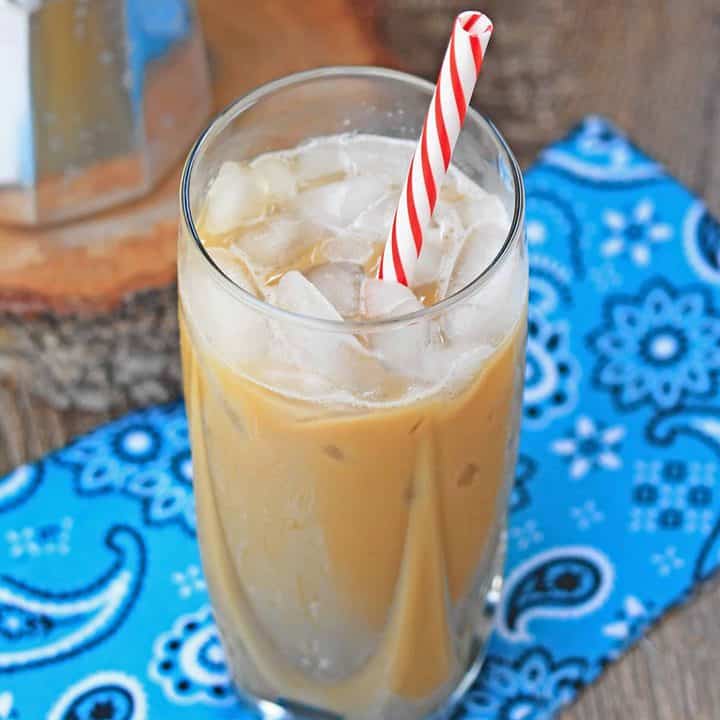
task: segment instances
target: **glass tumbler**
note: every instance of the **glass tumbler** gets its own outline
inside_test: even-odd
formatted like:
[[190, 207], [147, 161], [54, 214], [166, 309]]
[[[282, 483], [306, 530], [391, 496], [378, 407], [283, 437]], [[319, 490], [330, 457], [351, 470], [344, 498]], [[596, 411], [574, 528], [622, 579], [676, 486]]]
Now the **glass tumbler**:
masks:
[[[372, 322], [322, 320], [269, 305], [244, 290], [214, 262], [203, 244], [201, 211], [211, 182], [224, 160], [247, 161], [260, 154], [293, 147], [309, 139], [349, 132], [417, 140], [434, 88], [417, 77], [381, 68], [337, 67], [301, 73], [271, 83], [238, 100], [215, 119], [191, 150], [182, 178], [179, 248], [179, 303], [185, 397], [190, 425], [199, 539], [205, 576], [229, 670], [240, 694], [266, 717], [409, 720], [444, 714], [475, 676], [487, 641], [492, 603], [501, 586], [507, 501], [515, 466], [523, 380], [528, 277], [522, 178], [515, 159], [495, 127], [471, 108], [452, 160], [471, 180], [500, 199], [512, 221], [498, 254], [468, 285], [435, 304], [410, 314]], [[402, 349], [424, 337], [416, 362], [434, 361], [433, 381], [412, 379], [398, 396], [369, 396], [365, 390], [391, 386], [401, 370], [363, 366], [348, 350], [352, 337], [382, 341], [384, 347]], [[450, 326], [468, 329], [461, 354], [443, 345], [443, 331]], [[303, 349], [293, 365], [277, 348], [276, 337], [290, 338]], [[482, 344], [473, 333], [477, 326], [484, 332]]]

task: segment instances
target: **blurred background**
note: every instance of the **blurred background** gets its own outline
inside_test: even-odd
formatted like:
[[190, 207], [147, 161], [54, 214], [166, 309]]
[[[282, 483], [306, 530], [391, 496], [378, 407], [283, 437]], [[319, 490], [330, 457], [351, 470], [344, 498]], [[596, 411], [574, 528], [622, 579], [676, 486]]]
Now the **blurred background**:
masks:
[[[454, 15], [469, 6], [453, 0], [274, 0], [270, 2], [215, 0], [0, 0], [0, 74], [5, 90], [0, 125], [0, 474], [67, 442], [73, 436], [131, 408], [178, 398], [180, 385], [174, 277], [178, 182], [181, 159], [212, 113], [254, 86], [292, 72], [329, 64], [375, 64], [398, 68], [435, 80]], [[494, 18], [496, 30], [473, 104], [496, 123], [526, 169], [541, 147], [563, 134], [587, 112], [608, 116], [720, 215], [720, 0], [486, 0], [477, 7]], [[716, 687], [717, 660], [661, 663], [678, 641], [719, 625], [699, 619], [718, 606], [712, 592], [704, 594], [693, 619], [665, 622], [650, 648], [643, 646], [605, 676], [599, 690], [586, 694], [568, 716], [590, 720], [612, 717], [665, 718], [720, 718], [720, 700], [701, 688]]]

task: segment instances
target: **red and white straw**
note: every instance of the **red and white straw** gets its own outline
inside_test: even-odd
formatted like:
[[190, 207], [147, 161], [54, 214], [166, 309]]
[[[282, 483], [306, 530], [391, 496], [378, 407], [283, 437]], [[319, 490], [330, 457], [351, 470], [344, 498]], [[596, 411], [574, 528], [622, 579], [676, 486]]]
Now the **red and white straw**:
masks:
[[460, 14], [456, 19], [420, 139], [414, 153], [378, 271], [378, 278], [410, 285], [423, 243], [423, 236], [434, 210], [438, 193], [450, 164], [453, 150], [457, 141], [483, 61], [493, 28], [490, 18], [479, 12], [468, 11]]

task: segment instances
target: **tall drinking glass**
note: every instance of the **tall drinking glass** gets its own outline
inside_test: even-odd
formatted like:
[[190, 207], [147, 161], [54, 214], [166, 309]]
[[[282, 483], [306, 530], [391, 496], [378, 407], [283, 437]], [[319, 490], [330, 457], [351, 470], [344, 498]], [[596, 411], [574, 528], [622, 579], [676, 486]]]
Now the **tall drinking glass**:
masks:
[[[353, 720], [412, 719], [443, 712], [472, 680], [484, 651], [491, 620], [488, 603], [501, 584], [507, 500], [515, 466], [523, 380], [528, 271], [524, 234], [524, 192], [518, 165], [496, 128], [471, 108], [452, 161], [473, 182], [499, 199], [511, 221], [496, 256], [452, 294], [421, 310], [377, 321], [320, 319], [265, 303], [246, 290], [213, 260], [204, 242], [203, 213], [209, 187], [224, 161], [246, 161], [265, 153], [294, 147], [311, 138], [353, 133], [417, 140], [434, 87], [410, 75], [384, 69], [339, 67], [306, 72], [273, 82], [238, 100], [213, 122], [192, 148], [181, 181], [182, 222], [179, 240], [180, 318], [185, 396], [190, 424], [199, 538], [204, 570], [227, 662], [238, 690], [268, 717], [341, 717]], [[383, 346], [389, 357], [416, 348], [405, 361], [385, 364], [355, 349]]]

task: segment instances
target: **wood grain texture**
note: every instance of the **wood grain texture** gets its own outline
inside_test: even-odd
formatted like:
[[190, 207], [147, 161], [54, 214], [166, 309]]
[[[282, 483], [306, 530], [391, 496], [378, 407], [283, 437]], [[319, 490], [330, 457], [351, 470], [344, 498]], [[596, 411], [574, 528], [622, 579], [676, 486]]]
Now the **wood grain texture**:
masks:
[[[720, 2], [716, 0], [608, 0], [602, 3], [584, 0], [486, 0], [482, 8], [495, 19], [497, 30], [474, 104], [496, 121], [525, 166], [531, 162], [538, 149], [590, 111], [611, 117], [720, 214]], [[322, 63], [377, 62], [394, 65], [433, 78], [438, 68], [451, 16], [466, 3], [453, 0], [326, 0], [305, 3], [277, 0], [271, 3], [243, 3], [241, 13], [233, 0], [205, 0], [201, 7], [210, 43], [212, 67], [224, 88], [216, 99], [221, 105], [243, 89], [280, 74]], [[717, 720], [720, 716], [720, 582], [713, 581], [686, 606], [675, 611], [621, 661], [612, 665], [563, 715], [563, 720]], [[0, 385], [0, 473], [34, 458], [147, 399], [120, 392], [112, 412], [57, 411], [38, 399], [10, 372], [11, 379]], [[170, 294], [147, 305], [132, 322], [144, 322], [161, 307], [168, 311], [175, 298]], [[82, 330], [70, 325], [61, 332], [71, 347], [73, 337]], [[59, 333], [48, 329], [32, 341], [38, 343]], [[285, 28], [282, 22], [290, 12], [299, 24]], [[120, 321], [115, 317], [106, 329], [112, 337]], [[282, 62], [270, 70], [264, 62], [269, 57]], [[118, 381], [109, 375], [104, 387]], [[228, 49], [218, 53], [215, 42]]]
[[[608, 0], [600, 3], [588, 0], [485, 0], [481, 7], [494, 19], [496, 28], [481, 79], [474, 98], [474, 105], [491, 117], [509, 141], [523, 165], [527, 166], [541, 147], [555, 138], [589, 112], [609, 116], [647, 151], [665, 163], [671, 172], [704, 198], [714, 213], [720, 213], [720, 6], [719, 0]], [[393, 54], [393, 63], [433, 79], [442, 56], [448, 25], [454, 13], [467, 5], [459, 0], [353, 0], [357, 11], [373, 25]]]
[[720, 580], [711, 580], [685, 605], [668, 614], [647, 637], [643, 639], [621, 660], [609, 666], [596, 683], [585, 689], [576, 702], [561, 715], [561, 720], [717, 720], [720, 716], [720, 687], [717, 682], [720, 665], [720, 625], [717, 620], [720, 603]]

